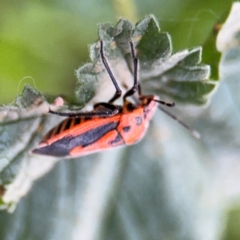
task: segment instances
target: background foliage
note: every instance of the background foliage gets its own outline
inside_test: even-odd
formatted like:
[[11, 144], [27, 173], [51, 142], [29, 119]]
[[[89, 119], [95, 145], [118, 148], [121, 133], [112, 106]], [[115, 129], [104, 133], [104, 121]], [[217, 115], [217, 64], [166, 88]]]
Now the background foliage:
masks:
[[[150, 13], [154, 14], [159, 20], [162, 31], [169, 32], [172, 37], [174, 51], [182, 50], [188, 48], [204, 45], [216, 22], [221, 19], [222, 15], [229, 12], [231, 1], [175, 1], [157, 1], [152, 0], [147, 2], [139, 0], [133, 1], [125, 1], [93, 0], [89, 2], [73, 0], [68, 2], [62, 1], [22, 1], [1, 1], [0, 32], [1, 41], [0, 43], [1, 61], [0, 68], [1, 76], [0, 87], [1, 91], [0, 102], [5, 103], [12, 102], [17, 94], [21, 93], [25, 82], [35, 86], [40, 90], [52, 94], [64, 94], [71, 95], [74, 91], [76, 80], [74, 74], [74, 70], [81, 66], [85, 62], [89, 61], [87, 45], [93, 42], [97, 39], [96, 29], [98, 24], [104, 22], [109, 22], [115, 24], [120, 15], [134, 22], [138, 21]], [[55, 87], [50, 87], [50, 84]]]
[[[91, 156], [77, 160], [59, 162], [53, 170], [37, 182], [28, 196], [24, 197], [13, 214], [0, 213], [0, 239], [70, 239], [146, 239], [221, 239], [239, 239], [239, 232], [235, 225], [239, 218], [238, 204], [239, 200], [239, 142], [239, 105], [238, 82], [223, 68], [231, 53], [221, 59], [222, 82], [208, 107], [186, 107], [175, 111], [201, 132], [202, 140], [196, 141], [168, 118], [158, 113], [150, 129], [147, 137], [138, 145]], [[97, 24], [103, 22], [116, 23], [118, 16], [123, 16], [133, 21], [141, 20], [146, 14], [153, 13], [160, 21], [161, 30], [171, 33], [174, 51], [201, 45], [205, 46], [203, 53], [203, 62], [209, 64], [213, 67], [212, 79], [218, 79], [217, 67], [219, 63], [219, 55], [214, 48], [214, 36], [213, 29], [215, 24], [227, 15], [232, 1], [125, 1], [40, 1], [22, 1], [1, 1], [0, 28], [0, 49], [1, 55], [0, 74], [1, 103], [13, 102], [16, 95], [20, 93], [26, 82], [49, 94], [73, 94], [76, 82], [74, 70], [89, 60], [87, 45], [97, 39]], [[29, 128], [21, 130], [33, 132], [35, 127], [29, 118]], [[53, 161], [41, 159], [43, 165], [52, 165]], [[32, 172], [26, 174], [31, 177]]]

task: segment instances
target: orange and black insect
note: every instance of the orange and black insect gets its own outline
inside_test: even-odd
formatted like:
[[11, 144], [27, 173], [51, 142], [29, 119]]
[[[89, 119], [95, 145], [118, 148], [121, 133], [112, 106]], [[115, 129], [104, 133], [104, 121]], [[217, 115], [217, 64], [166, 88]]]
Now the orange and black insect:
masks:
[[[138, 79], [138, 60], [135, 53], [135, 49], [132, 41], [129, 42], [133, 63], [133, 86], [123, 95], [123, 106], [113, 104], [116, 100], [121, 97], [122, 93], [118, 84], [112, 73], [104, 54], [103, 46], [103, 42], [100, 40], [100, 54], [102, 62], [116, 90], [116, 91], [112, 98], [107, 102], [101, 102], [94, 105], [93, 111], [89, 112], [67, 113], [56, 112], [49, 110], [50, 113], [68, 117], [47, 133], [43, 140], [38, 147], [32, 150], [32, 153], [60, 157], [74, 157], [81, 156], [111, 148], [123, 145], [130, 145], [136, 143], [142, 139], [155, 112], [158, 107], [168, 115], [176, 120], [193, 134], [197, 137], [197, 133], [195, 131], [191, 131], [187, 125], [180, 121], [174, 116], [159, 106], [160, 103], [169, 107], [173, 107], [175, 103], [167, 103], [160, 100], [156, 95], [142, 95], [140, 85]], [[135, 103], [128, 99], [136, 93], [138, 93], [138, 98]]]

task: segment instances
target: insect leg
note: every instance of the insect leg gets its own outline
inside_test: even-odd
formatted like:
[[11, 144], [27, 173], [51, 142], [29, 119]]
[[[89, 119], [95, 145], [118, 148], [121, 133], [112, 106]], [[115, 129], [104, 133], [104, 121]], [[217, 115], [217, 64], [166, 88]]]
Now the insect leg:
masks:
[[103, 42], [104, 41], [100, 40], [100, 53], [102, 61], [107, 72], [113, 83], [116, 90], [115, 94], [114, 95], [109, 101], [109, 103], [112, 103], [122, 95], [122, 92], [118, 85], [116, 80], [112, 73], [112, 72], [106, 59], [104, 53], [103, 46]]
[[132, 96], [137, 90], [140, 96], [141, 94], [141, 90], [138, 80], [139, 69], [137, 68], [139, 67], [138, 64], [138, 59], [137, 59], [135, 51], [133, 42], [131, 41], [128, 43], [130, 44], [130, 48], [133, 61], [134, 70], [133, 72], [134, 82], [132, 88], [130, 89], [125, 93], [123, 98], [124, 100], [125, 101], [127, 97]]
[[116, 108], [114, 109], [106, 109], [97, 111], [85, 112], [56, 112], [49, 109], [49, 113], [61, 116], [70, 117], [81, 118], [88, 117], [86, 118], [101, 117], [107, 117], [115, 115], [120, 111]]
[[102, 110], [100, 111], [105, 110], [113, 112], [116, 112], [116, 114], [120, 112], [122, 108], [122, 106], [114, 105], [110, 103], [103, 102], [99, 102], [99, 103], [94, 104], [94, 109], [95, 111]]

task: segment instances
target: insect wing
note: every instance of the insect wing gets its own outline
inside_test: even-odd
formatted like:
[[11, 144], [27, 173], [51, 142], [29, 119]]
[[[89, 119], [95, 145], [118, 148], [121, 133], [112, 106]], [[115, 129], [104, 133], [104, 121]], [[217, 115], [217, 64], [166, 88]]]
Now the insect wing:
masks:
[[120, 146], [125, 144], [122, 137], [118, 132], [116, 129], [109, 131], [103, 136], [96, 141], [92, 143], [85, 146], [78, 146], [74, 148], [70, 151], [70, 155], [73, 156], [79, 156], [79, 153], [81, 156], [96, 152], [114, 147]]
[[[117, 115], [112, 117], [106, 118], [94, 118], [90, 120], [84, 121], [66, 130], [62, 129], [59, 133], [55, 130], [55, 128], [50, 131], [54, 134], [52, 136], [48, 133], [45, 138], [43, 142], [40, 143], [39, 147], [32, 150], [32, 153], [34, 153], [59, 157], [79, 156], [89, 154], [87, 153], [99, 151], [103, 149], [112, 147], [111, 141], [112, 141], [116, 138], [114, 130], [118, 127], [120, 117]], [[56, 127], [57, 129], [62, 124], [69, 119], [66, 119]], [[109, 137], [105, 139], [106, 140], [101, 142], [105, 135]]]

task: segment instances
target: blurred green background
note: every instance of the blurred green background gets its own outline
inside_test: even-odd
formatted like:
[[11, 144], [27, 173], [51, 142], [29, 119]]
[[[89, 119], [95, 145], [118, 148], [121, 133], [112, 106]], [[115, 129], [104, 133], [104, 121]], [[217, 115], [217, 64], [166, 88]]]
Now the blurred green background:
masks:
[[88, 54], [88, 45], [97, 39], [97, 23], [109, 22], [115, 25], [119, 17], [125, 17], [134, 22], [134, 23], [151, 13], [155, 15], [159, 21], [162, 31], [169, 32], [172, 37], [174, 51], [176, 51], [195, 46], [203, 45], [211, 32], [215, 24], [220, 20], [223, 15], [228, 13], [232, 1], [222, 0], [207, 1], [179, 0], [151, 0], [147, 1], [139, 0], [94, 0], [90, 1], [76, 0], [68, 1], [58, 0], [38, 1], [22, 0], [12, 1], [1, 1], [0, 14], [0, 86], [1, 93], [0, 98], [0, 103], [4, 104], [13, 102], [16, 96], [21, 93], [25, 83], [27, 83], [46, 93], [57, 95], [60, 94], [73, 95], [76, 81], [75, 70], [86, 62], [90, 61]]

